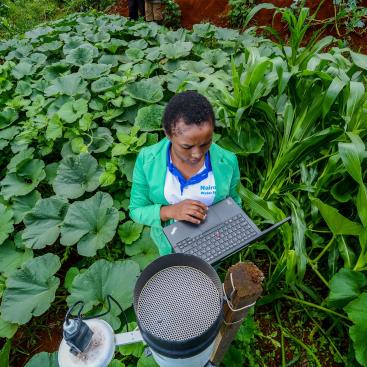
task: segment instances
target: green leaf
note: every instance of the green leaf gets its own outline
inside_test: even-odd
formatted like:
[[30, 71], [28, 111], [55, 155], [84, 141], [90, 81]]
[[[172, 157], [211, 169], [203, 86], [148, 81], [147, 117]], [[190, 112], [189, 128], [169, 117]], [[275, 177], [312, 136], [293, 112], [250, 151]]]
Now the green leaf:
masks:
[[358, 184], [363, 184], [361, 164], [359, 157], [359, 153], [358, 148], [354, 143], [339, 143], [338, 148], [339, 146], [339, 153], [344, 165], [349, 173]]
[[130, 48], [126, 50], [126, 56], [133, 61], [135, 61], [142, 60], [144, 57], [144, 53], [142, 50], [135, 48]]
[[74, 267], [70, 267], [72, 268], [69, 268], [65, 276], [64, 285], [65, 288], [70, 292], [74, 278], [81, 273], [78, 268]]
[[163, 97], [163, 90], [160, 84], [155, 81], [156, 80], [150, 79], [146, 79], [127, 85], [125, 91], [132, 97], [139, 100], [143, 101], [147, 103], [156, 103], [160, 101]]
[[80, 67], [79, 72], [82, 77], [83, 78], [88, 80], [91, 79], [97, 79], [104, 75], [108, 74], [110, 70], [110, 65], [104, 64], [93, 64], [89, 63], [91, 64], [86, 64]]
[[343, 81], [337, 77], [336, 76], [330, 84], [328, 89], [325, 94], [322, 106], [323, 112], [323, 117], [325, 117], [328, 112], [338, 96], [345, 86], [347, 82]]
[[167, 80], [167, 87], [170, 91], [175, 93], [179, 91], [184, 88], [187, 83], [191, 81], [195, 82], [199, 82], [200, 80], [196, 75], [189, 73], [191, 72], [180, 70], [178, 70], [173, 73], [169, 74], [169, 78]]
[[60, 233], [60, 226], [64, 218], [69, 203], [64, 199], [56, 196], [39, 200], [33, 209], [29, 213], [25, 215], [24, 222], [26, 226], [22, 236], [26, 247], [34, 249], [41, 249], [54, 243], [57, 239]]
[[344, 261], [344, 267], [348, 269], [351, 269], [355, 263], [355, 254], [353, 250], [349, 245], [344, 236], [341, 235], [336, 238], [338, 246], [338, 250], [341, 257]]
[[[130, 260], [111, 262], [104, 260], [97, 260], [83, 273], [76, 276], [72, 284], [70, 296], [67, 297], [67, 302], [69, 306], [82, 299], [85, 304], [83, 312], [88, 312], [102, 306], [102, 311], [107, 309], [108, 305], [106, 298], [109, 294], [118, 301], [124, 310], [128, 308], [132, 305], [133, 297], [133, 293], [136, 281], [139, 275], [139, 268], [138, 264]], [[112, 302], [111, 313], [102, 318], [108, 321], [115, 330], [119, 328], [121, 323], [118, 317], [122, 311]], [[123, 288], [121, 285], [123, 281]]]
[[57, 170], [57, 174], [53, 184], [53, 187], [56, 194], [63, 197], [73, 199], [78, 198], [86, 192], [91, 192], [97, 189], [99, 185], [99, 178], [102, 173], [102, 168], [98, 166], [98, 162], [94, 157], [87, 153], [83, 153], [78, 156], [68, 156], [61, 161]]
[[367, 279], [365, 275], [359, 272], [356, 272], [348, 269], [342, 268], [338, 273], [333, 276], [329, 283], [330, 288], [330, 292], [327, 300], [328, 304], [332, 307], [337, 307], [342, 308], [350, 302], [359, 296], [363, 287], [367, 286]]
[[120, 238], [122, 242], [128, 245], [132, 244], [135, 241], [139, 238], [141, 233], [143, 229], [143, 225], [129, 221], [128, 221], [119, 226], [118, 233]]
[[0, 183], [1, 189], [1, 193], [5, 199], [9, 199], [10, 197], [27, 195], [28, 194], [35, 189], [38, 185], [46, 176], [44, 169], [44, 162], [38, 159], [34, 159], [27, 162], [21, 165], [21, 168], [17, 168], [17, 173], [10, 173], [6, 175], [4, 179]]
[[225, 52], [219, 49], [214, 49], [216, 50], [209, 50], [203, 53], [201, 56], [204, 62], [217, 68], [222, 68], [223, 66], [228, 64], [229, 62], [228, 54]]
[[104, 187], [112, 185], [115, 182], [116, 178], [116, 177], [115, 173], [104, 171], [106, 172], [103, 172], [99, 179], [99, 180], [101, 187]]
[[0, 203], [0, 246], [7, 239], [10, 233], [12, 233], [13, 229], [14, 229], [13, 224], [13, 219], [12, 221], [13, 215], [13, 211], [4, 205]]
[[106, 193], [97, 192], [94, 196], [84, 201], [75, 202], [71, 204], [65, 217], [64, 222], [61, 228], [61, 244], [68, 246], [78, 243], [78, 252], [83, 256], [94, 256], [97, 250], [103, 248], [114, 237], [119, 218], [117, 209], [113, 207], [113, 201], [110, 195]]
[[[132, 355], [139, 358], [144, 352], [145, 347], [143, 343], [139, 342], [140, 343], [133, 343], [131, 344], [118, 346], [118, 350], [121, 355], [126, 356], [130, 356]], [[128, 325], [129, 330], [135, 330], [137, 326], [137, 322], [130, 322]]]
[[84, 99], [79, 99], [75, 101], [71, 101], [64, 104], [57, 113], [58, 116], [64, 121], [68, 123], [72, 123], [76, 121], [82, 117], [83, 115], [87, 113], [88, 109], [88, 101]]
[[17, 172], [19, 168], [24, 162], [29, 161], [33, 158], [34, 148], [27, 148], [29, 149], [22, 150], [13, 156], [7, 166], [8, 172]]
[[138, 360], [137, 367], [159, 367], [159, 365], [157, 364], [152, 356], [148, 356], [142, 355], [140, 359]]
[[33, 356], [27, 363], [24, 367], [59, 367], [58, 358], [58, 353], [56, 352], [52, 353], [42, 352]]
[[137, 116], [135, 120], [135, 126], [139, 127], [140, 131], [154, 131], [162, 129], [162, 119], [164, 111], [164, 107], [159, 105], [151, 105], [139, 109]]
[[353, 321], [354, 325], [350, 327], [349, 332], [350, 336], [353, 341], [353, 344], [357, 361], [363, 366], [367, 366], [367, 346], [366, 342], [367, 328], [367, 292], [364, 292], [355, 300], [348, 304], [345, 308], [349, 318]]
[[359, 67], [365, 70], [367, 70], [367, 55], [362, 54], [360, 53], [356, 53], [351, 51], [350, 54], [352, 59], [354, 63], [355, 64]]
[[160, 48], [162, 53], [169, 59], [177, 59], [182, 58], [189, 55], [191, 50], [193, 46], [194, 45], [190, 42], [176, 41], [178, 42], [173, 43], [169, 43], [161, 44]]
[[114, 81], [111, 77], [107, 76], [106, 77], [102, 77], [96, 80], [91, 84], [91, 88], [92, 92], [97, 93], [101, 93], [106, 91], [110, 89], [114, 86]]
[[334, 235], [340, 234], [341, 235], [359, 235], [363, 228], [359, 223], [353, 222], [348, 219], [339, 213], [338, 210], [324, 203], [318, 199], [312, 199], [312, 203], [319, 209], [321, 214], [328, 226], [331, 231]]
[[144, 228], [141, 238], [139, 239], [131, 245], [125, 247], [125, 251], [128, 256], [131, 256], [131, 259], [135, 261], [139, 264], [141, 271], [154, 260], [159, 257], [159, 252], [155, 244], [150, 236], [150, 232], [149, 228]]
[[365, 228], [367, 228], [367, 190], [366, 186], [362, 183], [360, 186], [357, 194], [356, 203], [358, 214], [362, 223]]
[[3, 245], [0, 246], [0, 271], [3, 275], [8, 276], [13, 272], [21, 268], [23, 264], [33, 257], [33, 251], [29, 249], [21, 250], [16, 248], [14, 244], [10, 241], [6, 241]]
[[125, 367], [125, 364], [118, 360], [114, 359], [115, 360], [112, 360], [108, 366], [109, 367]]
[[7, 340], [0, 350], [0, 365], [3, 367], [9, 367], [9, 358], [11, 347], [12, 340]]
[[89, 152], [98, 153], [104, 152], [108, 150], [108, 149], [112, 144], [114, 139], [113, 138], [111, 132], [108, 128], [102, 127], [98, 127], [97, 129], [93, 130], [92, 135], [92, 141], [88, 148]]
[[30, 83], [26, 82], [21, 80], [21, 81], [18, 82], [16, 90], [16, 94], [20, 95], [24, 97], [26, 97], [32, 94], [32, 87]]
[[60, 77], [53, 81], [52, 85], [45, 89], [45, 96], [63, 95], [74, 96], [84, 94], [87, 88], [87, 82], [81, 79], [80, 75], [76, 73], [72, 74]]
[[125, 155], [119, 159], [119, 167], [123, 175], [126, 175], [126, 177], [129, 182], [132, 182], [132, 178], [133, 172], [134, 167], [136, 158], [136, 154], [129, 154]]
[[65, 60], [69, 63], [73, 65], [80, 66], [91, 63], [93, 61], [94, 55], [93, 49], [89, 47], [86, 45], [82, 45], [74, 49], [67, 55]]
[[63, 127], [63, 125], [61, 121], [59, 116], [55, 114], [50, 120], [47, 126], [46, 133], [46, 139], [51, 140], [55, 140], [61, 137], [62, 137]]
[[53, 276], [59, 269], [61, 265], [58, 256], [50, 253], [30, 260], [25, 264], [21, 270], [16, 271], [9, 276], [6, 283], [7, 287], [4, 292], [0, 309], [2, 317], [5, 321], [21, 324], [25, 324], [34, 316], [39, 316], [47, 311], [55, 297], [55, 293], [59, 285], [59, 279]]
[[347, 102], [346, 116], [350, 119], [353, 115], [356, 110], [364, 97], [365, 93], [365, 88], [363, 82], [351, 81], [350, 84], [350, 91], [349, 96]]
[[12, 75], [18, 80], [23, 78], [26, 76], [31, 75], [33, 74], [35, 70], [34, 65], [25, 61], [22, 61], [14, 67], [12, 71]]
[[[16, 332], [18, 328], [18, 326], [19, 325], [10, 323], [4, 320], [0, 317], [0, 338], [12, 338]], [[0, 365], [3, 366], [2, 361], [0, 356]]]
[[0, 112], [0, 129], [4, 129], [6, 127], [10, 125], [15, 121], [17, 120], [18, 116], [18, 112], [11, 108], [6, 108], [1, 111]]

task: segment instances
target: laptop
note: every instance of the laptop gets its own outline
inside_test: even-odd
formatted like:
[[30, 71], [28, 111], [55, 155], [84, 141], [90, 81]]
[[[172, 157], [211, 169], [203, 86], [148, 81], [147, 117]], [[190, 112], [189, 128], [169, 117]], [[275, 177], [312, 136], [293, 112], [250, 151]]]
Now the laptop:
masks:
[[195, 224], [184, 221], [177, 221], [163, 228], [165, 235], [176, 253], [182, 253], [196, 255], [211, 264], [218, 263], [252, 243], [260, 239], [291, 219], [291, 217], [286, 218], [263, 231], [258, 228], [235, 201], [230, 196], [208, 208], [206, 219], [200, 224]]

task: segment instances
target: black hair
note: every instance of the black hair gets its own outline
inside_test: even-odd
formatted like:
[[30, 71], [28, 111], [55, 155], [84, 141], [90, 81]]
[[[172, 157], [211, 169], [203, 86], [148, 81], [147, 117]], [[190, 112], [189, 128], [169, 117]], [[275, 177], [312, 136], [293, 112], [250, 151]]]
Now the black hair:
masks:
[[209, 121], [215, 127], [215, 118], [213, 109], [209, 101], [202, 95], [194, 91], [187, 91], [178, 94], [171, 98], [165, 109], [163, 117], [163, 125], [164, 129], [168, 135], [172, 135], [172, 130], [180, 119], [186, 124], [190, 125], [194, 124], [199, 125], [204, 122]]

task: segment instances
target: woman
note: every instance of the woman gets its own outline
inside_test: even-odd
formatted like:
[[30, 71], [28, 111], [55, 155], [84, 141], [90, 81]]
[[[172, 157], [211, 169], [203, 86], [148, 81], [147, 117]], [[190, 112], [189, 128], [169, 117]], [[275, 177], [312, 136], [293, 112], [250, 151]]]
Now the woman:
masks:
[[130, 201], [130, 216], [134, 221], [151, 227], [151, 236], [156, 244], [161, 255], [172, 253], [172, 248], [163, 232], [161, 227], [175, 220], [183, 220], [198, 224], [205, 219], [207, 210], [210, 205], [231, 196], [237, 203], [241, 202], [237, 191], [237, 187], [240, 181], [240, 176], [237, 158], [234, 154], [220, 147], [212, 141], [215, 123], [215, 116], [211, 105], [205, 97], [193, 91], [189, 91], [178, 94], [171, 99], [165, 110], [163, 118], [163, 126], [166, 137], [156, 144], [142, 149], [139, 154], [135, 163]]

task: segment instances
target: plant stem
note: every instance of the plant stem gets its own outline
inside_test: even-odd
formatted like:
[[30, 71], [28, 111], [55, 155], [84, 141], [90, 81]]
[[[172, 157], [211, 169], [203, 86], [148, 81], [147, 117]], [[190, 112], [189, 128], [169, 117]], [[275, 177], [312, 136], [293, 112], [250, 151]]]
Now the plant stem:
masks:
[[284, 333], [281, 321], [281, 317], [280, 319], [278, 308], [277, 305], [279, 305], [279, 303], [274, 307], [275, 311], [276, 317], [280, 326], [281, 332], [281, 342], [282, 360], [282, 367], [286, 367], [285, 351], [284, 340]]
[[318, 270], [316, 265], [314, 263], [313, 264], [309, 258], [308, 261], [308, 262], [312, 269], [324, 284], [329, 288], [329, 284], [326, 280]]
[[283, 295], [284, 298], [300, 303], [311, 307], [319, 309], [327, 313], [329, 313], [344, 319], [349, 321], [348, 317], [329, 309], [319, 305], [293, 297], [285, 295]]
[[334, 13], [335, 25], [338, 36], [341, 37], [341, 35], [339, 31], [337, 19], [337, 13], [336, 6], [334, 3]]
[[308, 260], [312, 263], [317, 263], [324, 254], [329, 248], [331, 246], [335, 239], [335, 235], [333, 235], [333, 236], [329, 242], [324, 248], [321, 252], [315, 259], [311, 260]]
[[318, 323], [312, 316], [304, 305], [303, 306], [304, 312], [305, 312], [315, 325], [327, 339], [328, 340], [330, 344], [338, 355], [341, 360], [343, 361], [343, 357], [341, 353], [332, 340], [326, 333], [323, 329]]
[[307, 353], [311, 355], [317, 365], [317, 366], [322, 367], [322, 366], [319, 360], [316, 356], [307, 345], [305, 345], [302, 341], [290, 334], [289, 334], [285, 331], [284, 333], [286, 337], [290, 338], [291, 339], [302, 347], [307, 351]]

